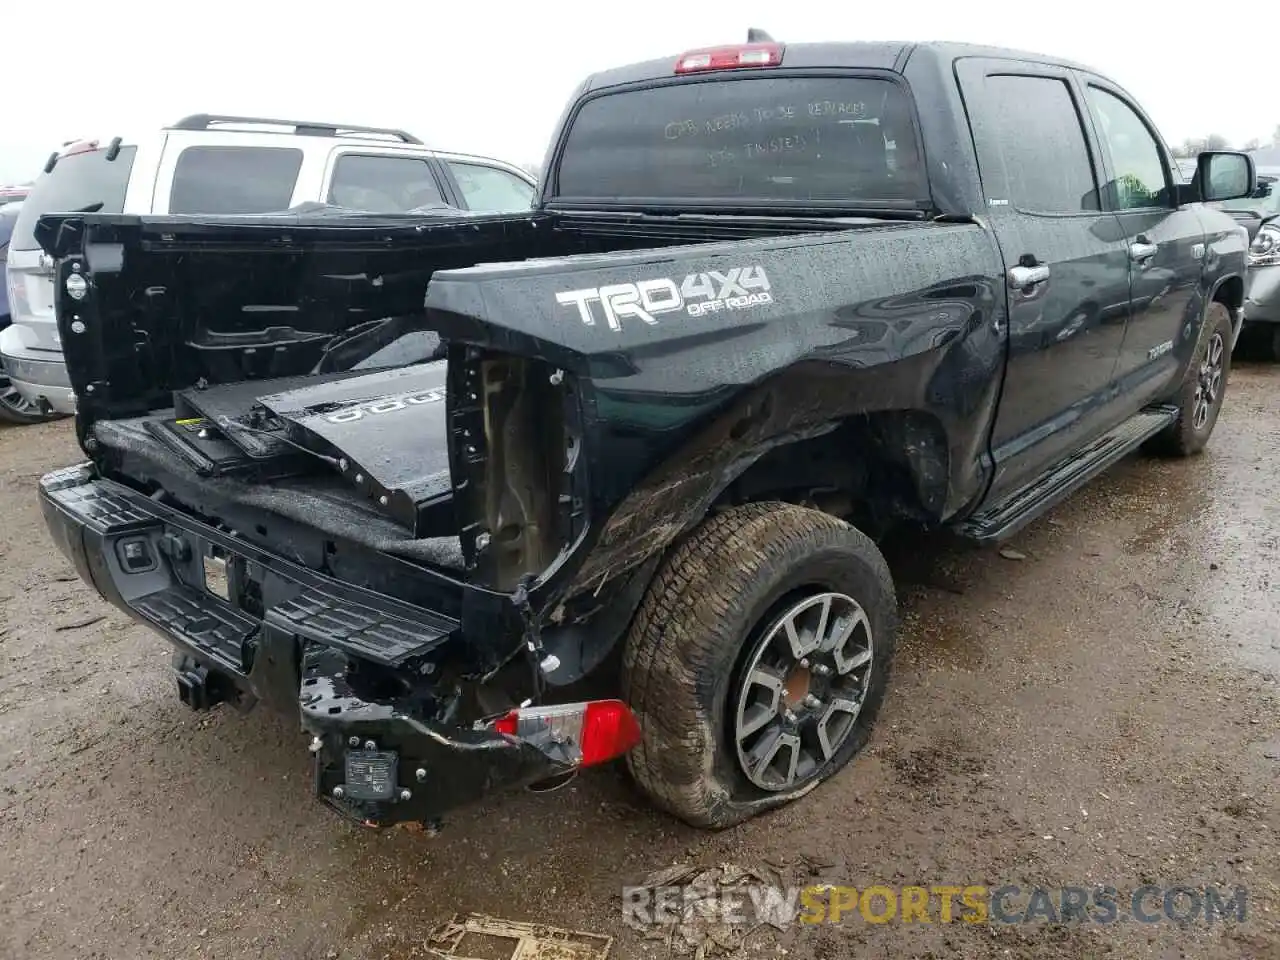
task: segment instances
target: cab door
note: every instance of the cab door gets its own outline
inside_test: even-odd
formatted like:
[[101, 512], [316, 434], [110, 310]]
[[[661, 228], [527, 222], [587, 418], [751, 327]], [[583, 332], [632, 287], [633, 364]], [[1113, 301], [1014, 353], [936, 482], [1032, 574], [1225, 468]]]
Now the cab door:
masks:
[[963, 58], [956, 64], [977, 152], [989, 221], [1005, 259], [1009, 322], [1008, 353], [1005, 380], [991, 438], [991, 451], [996, 470], [988, 497], [998, 499], [1024, 485], [1118, 419], [1112, 386], [1129, 310], [1129, 257], [1115, 213], [1103, 208], [1099, 193], [1101, 167], [1077, 80], [1069, 70], [1053, 65], [1003, 59]]
[[1128, 258], [1131, 306], [1116, 372], [1133, 411], [1162, 394], [1185, 367], [1195, 347], [1204, 306], [1200, 290], [1206, 246], [1203, 227], [1194, 204], [1179, 205], [1167, 150], [1149, 120], [1127, 94], [1106, 80], [1088, 73], [1080, 76], [1106, 173], [1102, 198], [1118, 217]]

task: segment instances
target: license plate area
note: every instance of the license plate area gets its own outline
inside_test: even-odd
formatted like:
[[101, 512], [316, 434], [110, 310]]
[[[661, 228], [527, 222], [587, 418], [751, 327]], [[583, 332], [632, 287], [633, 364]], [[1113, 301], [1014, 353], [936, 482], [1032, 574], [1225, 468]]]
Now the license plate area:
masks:
[[207, 554], [203, 555], [203, 578], [205, 590], [209, 593], [224, 601], [230, 601], [230, 580], [228, 559], [224, 552], [215, 547]]
[[[52, 321], [54, 313], [54, 281], [52, 275], [32, 274], [27, 274], [25, 286], [26, 298], [30, 312], [35, 318]], [[48, 333], [54, 343], [59, 342], [55, 325]]]
[[347, 752], [345, 760], [345, 779], [344, 790], [347, 798], [357, 800], [380, 801], [390, 800], [394, 796], [398, 780], [397, 774], [398, 758], [396, 752], [386, 751], [351, 750]]

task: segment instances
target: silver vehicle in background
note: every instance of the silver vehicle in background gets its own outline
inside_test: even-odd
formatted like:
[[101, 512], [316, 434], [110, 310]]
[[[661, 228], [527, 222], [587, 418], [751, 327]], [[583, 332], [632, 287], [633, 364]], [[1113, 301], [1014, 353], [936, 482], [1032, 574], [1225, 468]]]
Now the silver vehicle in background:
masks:
[[1260, 168], [1258, 172], [1258, 188], [1252, 197], [1228, 202], [1224, 206], [1244, 222], [1250, 233], [1249, 269], [1244, 307], [1244, 328], [1241, 334], [1249, 341], [1259, 343], [1268, 349], [1273, 359], [1280, 360], [1280, 168]]
[[[12, 384], [0, 361], [0, 423], [15, 424], [28, 424], [42, 421], [59, 415], [45, 413], [38, 405], [26, 399]], [[10, 200], [9, 196], [26, 196], [16, 192], [10, 193], [0, 188], [0, 281], [2, 281], [9, 250], [9, 244], [21, 205], [21, 199]], [[11, 317], [5, 283], [0, 282], [0, 332], [10, 325]]]

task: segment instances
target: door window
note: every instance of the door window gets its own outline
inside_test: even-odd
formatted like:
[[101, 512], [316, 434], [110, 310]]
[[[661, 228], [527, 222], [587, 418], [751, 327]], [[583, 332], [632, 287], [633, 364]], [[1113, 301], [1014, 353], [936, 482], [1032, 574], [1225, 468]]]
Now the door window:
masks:
[[355, 210], [384, 214], [406, 213], [417, 208], [445, 205], [430, 165], [427, 159], [416, 157], [379, 155], [345, 154], [337, 159], [328, 196], [329, 203]]
[[1088, 89], [1088, 99], [1097, 122], [1100, 137], [1110, 159], [1113, 179], [1107, 186], [1116, 210], [1125, 210], [1167, 206], [1170, 193], [1168, 169], [1163, 150], [1139, 115], [1123, 100], [1104, 89], [1090, 85]]
[[987, 100], [986, 135], [979, 137], [980, 160], [985, 172], [1002, 169], [1011, 205], [1027, 213], [1071, 214], [1099, 210], [1094, 173], [1080, 115], [1065, 80], [1057, 78], [1009, 74], [986, 77]]
[[473, 211], [492, 213], [509, 213], [529, 210], [532, 205], [534, 188], [524, 180], [500, 168], [480, 164], [448, 161], [449, 167], [457, 182], [467, 208]]
[[304, 153], [296, 148], [205, 145], [188, 147], [181, 152], [176, 163], [170, 197], [169, 212], [173, 214], [235, 215], [280, 212], [289, 209]]

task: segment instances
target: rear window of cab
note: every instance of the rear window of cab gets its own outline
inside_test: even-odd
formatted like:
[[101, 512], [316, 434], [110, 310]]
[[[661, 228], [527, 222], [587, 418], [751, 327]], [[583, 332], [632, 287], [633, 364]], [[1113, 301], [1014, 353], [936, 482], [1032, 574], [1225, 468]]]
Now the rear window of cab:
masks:
[[910, 203], [927, 199], [928, 193], [910, 96], [902, 86], [885, 78], [772, 75], [668, 83], [658, 86], [604, 93], [584, 101], [571, 121], [557, 173], [556, 195], [561, 200], [737, 201]]

